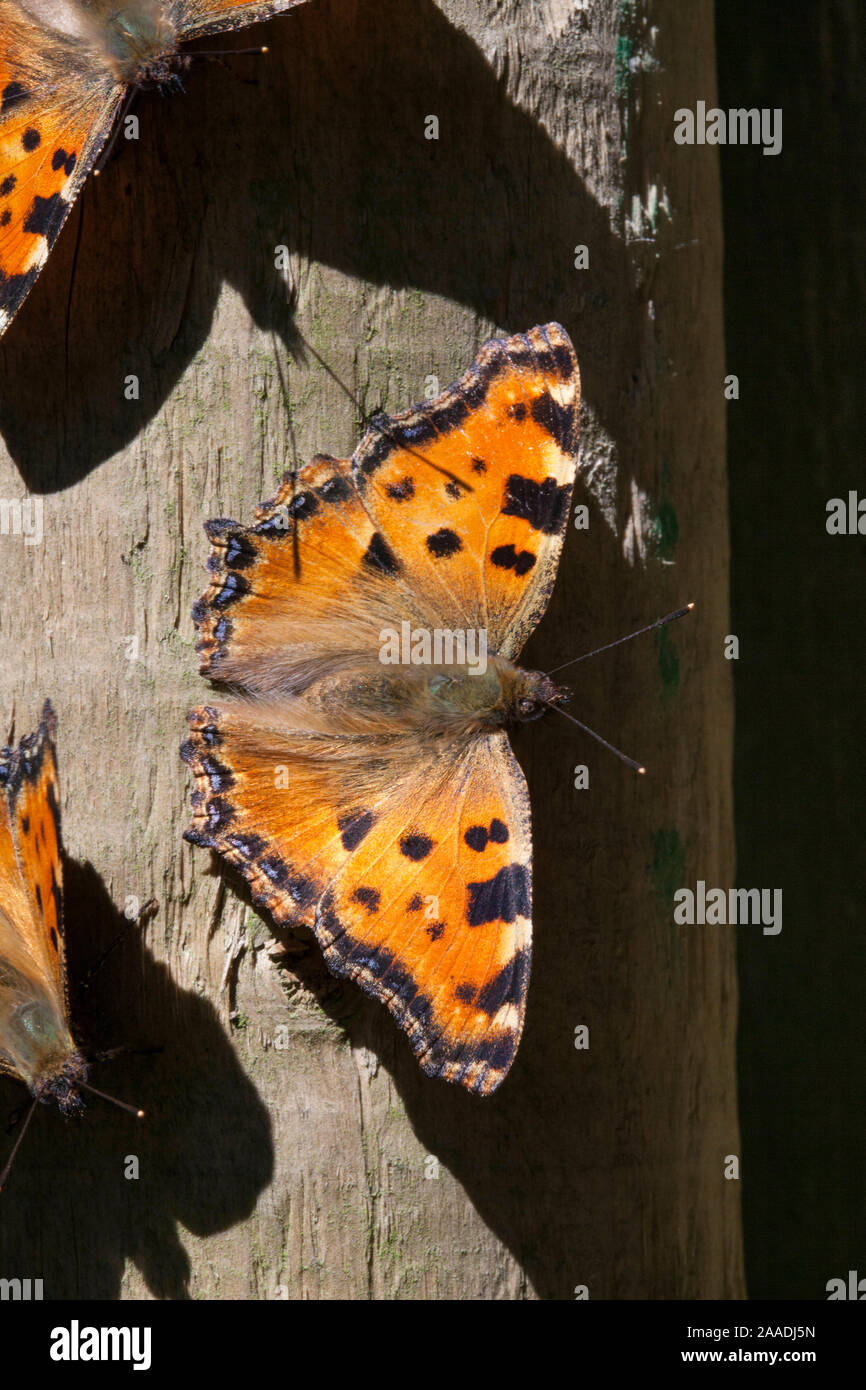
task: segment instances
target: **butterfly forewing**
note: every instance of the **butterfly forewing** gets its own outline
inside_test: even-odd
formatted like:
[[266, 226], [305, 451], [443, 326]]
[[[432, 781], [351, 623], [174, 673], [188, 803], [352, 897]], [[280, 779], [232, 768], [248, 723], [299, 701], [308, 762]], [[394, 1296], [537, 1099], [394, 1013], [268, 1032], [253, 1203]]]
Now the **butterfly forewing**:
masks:
[[438, 398], [395, 417], [376, 419], [353, 457], [353, 473], [364, 504], [388, 544], [398, 553], [406, 581], [435, 604], [443, 626], [486, 628], [489, 649], [509, 657], [516, 656], [544, 610], [554, 582], [576, 469], [579, 375], [573, 347], [561, 326], [553, 323], [512, 338], [488, 342], [466, 374]]
[[180, 35], [183, 39], [191, 39], [205, 35], [237, 29], [282, 14], [307, 0], [264, 0], [260, 3], [240, 3], [236, 0], [176, 0], [170, 7]]

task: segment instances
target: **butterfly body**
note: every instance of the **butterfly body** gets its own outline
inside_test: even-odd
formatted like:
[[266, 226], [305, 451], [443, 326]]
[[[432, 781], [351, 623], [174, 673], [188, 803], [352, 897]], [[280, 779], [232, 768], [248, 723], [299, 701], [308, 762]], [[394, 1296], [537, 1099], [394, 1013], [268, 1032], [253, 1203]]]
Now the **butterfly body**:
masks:
[[0, 1069], [20, 1078], [40, 1102], [56, 1102], [63, 1113], [75, 1113], [82, 1105], [78, 1088], [87, 1078], [87, 1064], [71, 1036], [67, 1015], [63, 935], [59, 804], [54, 740], [56, 723], [48, 702], [38, 732], [23, 739], [17, 748], [0, 749]]
[[523, 1025], [531, 951], [531, 822], [528, 790], [504, 730], [537, 717], [568, 696], [544, 674], [520, 668], [516, 658], [549, 599], [565, 531], [577, 462], [578, 368], [572, 345], [560, 325], [486, 343], [465, 375], [439, 397], [393, 417], [376, 417], [350, 461], [319, 456], [284, 482], [249, 527], [223, 518], [208, 522], [210, 586], [194, 608], [202, 673], [241, 695], [194, 708], [182, 754], [196, 777], [188, 841], [215, 850], [248, 879], [254, 897], [280, 926], [313, 928], [331, 971], [354, 980], [393, 1014], [426, 1072], [486, 1095], [497, 1088], [513, 1061]]
[[305, 0], [0, 0], [0, 335], [5, 331], [39, 274], [75, 200], [107, 140], [128, 91], [135, 87], [173, 84], [191, 59], [180, 50], [184, 42], [209, 34], [231, 30], [284, 12]]
[[467, 665], [402, 666], [396, 670], [380, 664], [359, 666], [320, 679], [304, 691], [305, 703], [319, 708], [333, 724], [335, 730], [344, 732], [353, 727], [371, 729], [375, 723], [397, 736], [437, 738], [451, 734], [468, 737], [534, 719], [568, 698], [568, 693], [540, 672], [527, 671], [502, 658], [491, 654], [483, 672]]

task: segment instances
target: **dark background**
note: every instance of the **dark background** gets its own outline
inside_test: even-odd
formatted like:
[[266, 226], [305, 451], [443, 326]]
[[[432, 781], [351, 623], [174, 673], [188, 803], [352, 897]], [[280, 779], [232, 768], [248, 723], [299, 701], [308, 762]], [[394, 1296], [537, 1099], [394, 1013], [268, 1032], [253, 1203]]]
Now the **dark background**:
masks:
[[866, 495], [863, 363], [864, 282], [864, 8], [854, 0], [828, 0], [782, 7], [727, 0], [716, 7], [720, 107], [783, 107], [783, 151], [775, 158], [749, 147], [722, 148], [727, 370], [740, 376], [740, 399], [728, 406], [732, 564], [732, 631], [740, 636], [741, 655], [736, 667], [737, 884], [784, 889], [784, 926], [777, 938], [743, 931], [739, 953], [741, 1004], [739, 1061], [746, 1265], [750, 1298], [825, 1297], [826, 1282], [853, 1269], [866, 1276], [864, 1122], [866, 1112], [864, 870], [863, 686], [866, 621], [866, 536], [828, 536], [826, 502], [855, 488]]

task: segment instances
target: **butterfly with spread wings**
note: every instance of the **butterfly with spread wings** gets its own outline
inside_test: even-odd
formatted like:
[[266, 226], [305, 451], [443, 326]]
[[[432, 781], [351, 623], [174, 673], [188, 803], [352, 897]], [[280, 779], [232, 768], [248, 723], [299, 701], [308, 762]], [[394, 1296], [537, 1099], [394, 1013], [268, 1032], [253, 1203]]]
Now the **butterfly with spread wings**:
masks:
[[7, 328], [39, 274], [73, 204], [108, 137], [130, 87], [170, 83], [182, 61], [178, 46], [186, 41], [248, 25], [288, 11], [303, 0], [109, 0], [0, 0], [0, 336]]
[[[484, 1095], [496, 1089], [512, 1065], [523, 1025], [531, 955], [531, 833], [528, 788], [508, 742], [506, 726], [538, 717], [567, 697], [545, 674], [520, 669], [516, 658], [547, 604], [555, 579], [576, 471], [579, 374], [572, 343], [558, 324], [486, 344], [466, 374], [437, 399], [391, 418], [377, 417], [350, 461], [320, 456], [285, 481], [249, 527], [227, 520], [209, 521], [211, 584], [194, 609], [202, 673], [246, 696], [194, 708], [182, 754], [196, 778], [188, 841], [215, 850], [248, 879], [254, 898], [281, 924], [313, 927], [329, 967], [384, 1003], [407, 1034], [423, 1071]], [[466, 660], [471, 633], [486, 635], [487, 660]]]

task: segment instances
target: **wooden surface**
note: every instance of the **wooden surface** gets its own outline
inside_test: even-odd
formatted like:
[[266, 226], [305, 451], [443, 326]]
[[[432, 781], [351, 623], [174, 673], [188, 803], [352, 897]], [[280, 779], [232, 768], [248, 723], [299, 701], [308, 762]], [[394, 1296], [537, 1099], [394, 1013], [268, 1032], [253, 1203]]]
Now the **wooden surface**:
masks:
[[[319, 0], [257, 34], [271, 53], [193, 70], [183, 99], [141, 98], [139, 144], [126, 144], [81, 202], [0, 355], [0, 497], [44, 497], [44, 544], [1, 537], [2, 710], [27, 732], [48, 693], [58, 707], [72, 971], [81, 975], [115, 937], [125, 902], [156, 896], [158, 914], [112, 954], [77, 1005], [76, 1023], [90, 1046], [134, 1049], [100, 1068], [96, 1083], [147, 1108], [141, 1125], [97, 1103], [77, 1128], [40, 1111], [2, 1205], [0, 1275], [44, 1278], [46, 1297], [570, 1298], [584, 1284], [593, 1298], [742, 1296], [738, 1184], [723, 1179], [724, 1155], [738, 1152], [734, 1078], [735, 979], [729, 930], [673, 926], [671, 892], [698, 879], [733, 884], [730, 675], [721, 640], [728, 630], [720, 218], [716, 153], [674, 146], [672, 110], [714, 93], [713, 6], [561, 0]], [[649, 766], [640, 779], [554, 715], [518, 738], [535, 810], [535, 954], [526, 1032], [511, 1077], [487, 1102], [425, 1078], [384, 1010], [330, 976], [308, 943], [279, 971], [241, 889], [181, 840], [189, 794], [178, 754], [186, 710], [206, 689], [196, 675], [190, 605], [204, 587], [207, 516], [249, 517], [281, 471], [319, 451], [348, 454], [367, 414], [418, 400], [431, 373], [447, 385], [488, 335], [552, 319], [567, 326], [581, 359], [585, 404], [579, 501], [589, 505], [590, 530], [570, 533], [551, 610], [525, 656], [547, 668], [694, 598], [699, 609], [686, 623], [574, 669], [575, 713]], [[574, 764], [590, 765], [591, 789], [573, 790]], [[274, 272], [276, 245], [289, 246], [291, 273]], [[573, 269], [575, 244], [589, 245], [590, 269]], [[124, 377], [140, 376], [140, 400], [124, 400]], [[229, 942], [242, 948], [221, 994]], [[427, 115], [439, 115], [439, 141], [423, 139]], [[590, 1050], [574, 1049], [577, 1025], [589, 1025]], [[127, 1154], [140, 1158], [138, 1181], [122, 1176]], [[22, 1092], [0, 1084], [4, 1116]]]

